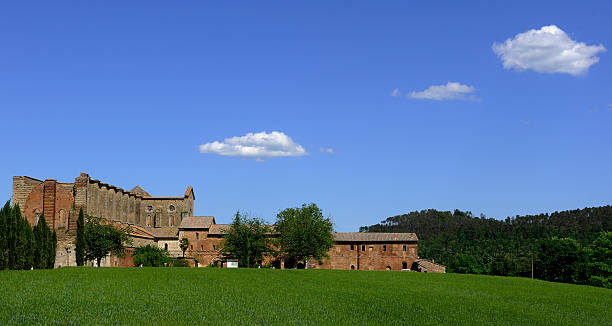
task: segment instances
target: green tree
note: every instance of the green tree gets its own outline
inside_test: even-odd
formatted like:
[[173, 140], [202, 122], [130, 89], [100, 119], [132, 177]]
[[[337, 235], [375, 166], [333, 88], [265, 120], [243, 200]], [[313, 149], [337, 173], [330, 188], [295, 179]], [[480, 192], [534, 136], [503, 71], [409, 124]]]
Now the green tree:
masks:
[[183, 254], [183, 259], [185, 255], [185, 252], [189, 246], [189, 242], [188, 238], [184, 237], [180, 240], [179, 245], [181, 249]]
[[10, 201], [7, 201], [5, 205], [0, 210], [0, 270], [8, 269], [8, 223], [9, 219], [8, 214], [10, 214], [11, 209], [10, 205]]
[[145, 245], [147, 246], [137, 247], [132, 255], [135, 266], [156, 267], [164, 266], [172, 261], [167, 250], [155, 246], [149, 245]]
[[30, 269], [33, 264], [33, 253], [35, 242], [30, 224], [21, 215], [21, 211], [18, 205], [11, 207], [8, 200], [0, 212], [0, 269]]
[[555, 282], [574, 283], [583, 283], [585, 278], [584, 273], [586, 269], [586, 258], [580, 245], [576, 240], [568, 238], [561, 238], [553, 237], [553, 238], [542, 241], [536, 253], [535, 266], [536, 277], [542, 279]]
[[[33, 233], [34, 237], [34, 242], [33, 267], [37, 269], [44, 269], [49, 268], [51, 257], [51, 251], [49, 247], [51, 247], [52, 239], [52, 235], [51, 231], [46, 222], [44, 215], [41, 215], [37, 223], [34, 227]], [[53, 252], [53, 262], [55, 256]]]
[[83, 266], [85, 262], [86, 243], [85, 234], [85, 230], [84, 213], [82, 208], [80, 208], [78, 217], [77, 222], [77, 233], [75, 243], [76, 249], [75, 247], [76, 262], [77, 266]]
[[601, 232], [598, 238], [593, 243], [590, 248], [589, 279], [588, 283], [591, 285], [609, 288], [612, 288], [612, 232]]
[[100, 266], [101, 259], [105, 257], [107, 254], [112, 253], [118, 256], [123, 256], [125, 247], [124, 244], [130, 242], [130, 238], [125, 230], [119, 229], [109, 224], [102, 224], [101, 219], [97, 218], [89, 217], [86, 226], [85, 234], [86, 244], [86, 260], [95, 260], [98, 267]]
[[221, 249], [221, 253], [225, 259], [229, 258], [238, 259], [239, 267], [255, 267], [260, 264], [266, 254], [272, 252], [268, 235], [269, 229], [260, 219], [254, 218], [247, 218], [238, 211], [229, 229], [224, 236], [224, 241]]
[[281, 253], [285, 258], [303, 262], [306, 269], [310, 259], [321, 260], [329, 255], [326, 253], [334, 246], [333, 229], [333, 224], [329, 218], [324, 218], [322, 211], [318, 208], [316, 204], [312, 203], [308, 205], [303, 204], [302, 207], [288, 208], [278, 213], [275, 225], [275, 230], [279, 235], [277, 239], [278, 246]]

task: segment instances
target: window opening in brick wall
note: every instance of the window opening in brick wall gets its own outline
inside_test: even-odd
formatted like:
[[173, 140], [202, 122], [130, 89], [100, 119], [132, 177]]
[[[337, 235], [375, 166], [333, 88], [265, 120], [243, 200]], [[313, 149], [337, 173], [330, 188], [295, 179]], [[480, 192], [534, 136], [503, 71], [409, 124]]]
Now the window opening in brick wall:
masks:
[[403, 245], [403, 251], [405, 252], [407, 249], [406, 245]]
[[352, 243], [350, 246], [350, 250], [353, 251], [354, 250], [354, 246]]
[[190, 245], [190, 250], [193, 250], [193, 245]]
[[168, 249], [168, 245], [166, 242], [164, 245], [165, 250], [167, 251]]
[[196, 232], [196, 239], [199, 239], [199, 234], [200, 233]]
[[361, 250], [363, 253], [366, 249], [366, 246], [364, 245], [362, 245]]
[[407, 263], [408, 262], [402, 262], [402, 269], [407, 269], [408, 268]]
[[351, 270], [354, 270], [355, 268], [355, 266], [353, 265], [351, 265]]
[[386, 251], [387, 248], [386, 245], [383, 245], [383, 251]]

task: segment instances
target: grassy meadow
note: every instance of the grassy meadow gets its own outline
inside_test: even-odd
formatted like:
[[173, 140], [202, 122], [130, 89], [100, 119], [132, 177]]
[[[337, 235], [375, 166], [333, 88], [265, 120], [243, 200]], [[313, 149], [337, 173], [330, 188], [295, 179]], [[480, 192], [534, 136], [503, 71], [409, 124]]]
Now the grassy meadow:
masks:
[[164, 324], [328, 324], [346, 325], [367, 324], [424, 325], [493, 325], [612, 325], [612, 290], [592, 287], [547, 282], [528, 279], [452, 274], [425, 274], [405, 272], [365, 271], [293, 270], [189, 268], [72, 268], [52, 270], [17, 271], [0, 271], [0, 325], [25, 324], [112, 325], [123, 324], [159, 325]]

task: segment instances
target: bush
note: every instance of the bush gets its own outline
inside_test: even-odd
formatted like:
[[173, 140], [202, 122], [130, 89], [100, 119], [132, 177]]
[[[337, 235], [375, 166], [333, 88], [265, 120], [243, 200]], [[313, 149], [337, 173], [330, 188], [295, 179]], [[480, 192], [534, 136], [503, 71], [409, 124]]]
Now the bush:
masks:
[[133, 255], [134, 266], [156, 267], [160, 267], [165, 266], [172, 262], [173, 262], [169, 255], [168, 251], [152, 245], [148, 245], [141, 247], [137, 247], [134, 251]]

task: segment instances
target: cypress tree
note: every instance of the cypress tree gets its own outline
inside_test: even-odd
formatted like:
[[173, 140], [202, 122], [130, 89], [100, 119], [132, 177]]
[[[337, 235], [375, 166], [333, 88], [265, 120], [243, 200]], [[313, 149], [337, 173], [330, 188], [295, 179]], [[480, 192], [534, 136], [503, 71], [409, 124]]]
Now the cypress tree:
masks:
[[28, 223], [22, 218], [20, 210], [18, 206], [14, 206], [12, 209], [13, 222], [15, 225], [15, 250], [13, 254], [14, 256], [14, 269], [27, 269], [31, 266], [27, 266], [27, 254], [29, 250], [29, 246], [27, 234]]
[[10, 203], [8, 200], [2, 209], [0, 209], [0, 270], [8, 269], [8, 216], [10, 209]]
[[85, 261], [85, 244], [86, 246], [85, 237], [85, 230], [84, 215], [83, 210], [81, 207], [80, 209], [77, 221], [77, 233], [75, 245], [76, 245], [75, 251], [76, 259], [77, 266], [83, 266]]
[[33, 266], [37, 269], [41, 269], [48, 268], [49, 254], [49, 250], [48, 248], [51, 243], [50, 235], [50, 231], [47, 225], [45, 220], [44, 215], [41, 215], [37, 224], [34, 228], [33, 232], [35, 241], [34, 249], [34, 256], [33, 258], [34, 262]]
[[50, 243], [48, 247], [49, 252], [48, 257], [48, 268], [53, 270], [55, 261], [56, 256], [57, 242], [57, 234], [55, 230], [52, 231], [50, 238]]

